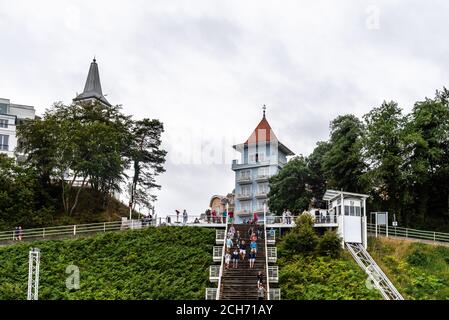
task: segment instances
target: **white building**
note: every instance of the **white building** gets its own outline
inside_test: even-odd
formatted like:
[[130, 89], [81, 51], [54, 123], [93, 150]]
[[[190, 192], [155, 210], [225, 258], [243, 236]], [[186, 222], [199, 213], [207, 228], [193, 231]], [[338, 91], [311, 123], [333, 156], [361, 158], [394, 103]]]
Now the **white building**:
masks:
[[10, 158], [15, 156], [14, 152], [16, 147], [18, 143], [16, 133], [17, 126], [18, 126], [24, 121], [28, 119], [35, 119], [35, 110], [33, 106], [22, 105], [14, 104], [10, 103], [9, 99], [0, 98], [0, 153], [7, 154]]

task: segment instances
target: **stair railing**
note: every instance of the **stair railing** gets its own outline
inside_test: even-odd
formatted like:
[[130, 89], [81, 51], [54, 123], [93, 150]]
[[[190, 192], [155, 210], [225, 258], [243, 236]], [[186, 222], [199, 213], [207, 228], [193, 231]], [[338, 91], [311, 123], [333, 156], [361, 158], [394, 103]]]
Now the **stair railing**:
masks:
[[268, 258], [267, 253], [268, 255], [267, 244], [267, 237], [266, 218], [266, 210], [265, 208], [264, 217], [264, 236], [265, 254], [265, 264], [266, 274], [266, 284], [267, 300], [270, 300], [270, 292], [269, 283], [268, 264]]
[[217, 287], [216, 300], [220, 300], [221, 284], [222, 279], [224, 264], [224, 259], [226, 252], [226, 242], [228, 234], [228, 221], [226, 221], [225, 228], [225, 238], [223, 244], [222, 256], [219, 274], [218, 285]]

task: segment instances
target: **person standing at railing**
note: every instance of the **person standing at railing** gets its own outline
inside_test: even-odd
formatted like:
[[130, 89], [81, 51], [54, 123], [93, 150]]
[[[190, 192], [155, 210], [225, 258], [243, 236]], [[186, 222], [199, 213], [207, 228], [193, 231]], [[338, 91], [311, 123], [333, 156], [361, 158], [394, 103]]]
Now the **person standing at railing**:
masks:
[[188, 219], [188, 215], [186, 209], [184, 209], [183, 212], [183, 223], [184, 225], [187, 224]]
[[256, 212], [254, 212], [253, 215], [253, 223], [256, 225], [258, 221], [258, 216]]
[[282, 214], [282, 223], [285, 224], [287, 223], [287, 209], [284, 209], [283, 213]]
[[16, 226], [14, 231], [13, 240], [17, 241], [19, 238], [19, 228]]
[[211, 214], [212, 216], [212, 222], [215, 223], [216, 223], [217, 214], [215, 210], [216, 209], [214, 209]]
[[226, 223], [227, 213], [227, 212], [225, 209], [222, 214], [223, 218], [223, 223]]
[[229, 222], [230, 224], [234, 223], [234, 213], [231, 209], [231, 212], [230, 210], [228, 214]]
[[287, 208], [286, 214], [287, 224], [291, 224], [292, 214], [290, 210], [288, 209]]
[[211, 219], [211, 212], [210, 208], [208, 208], [205, 213], [206, 213], [207, 223], [210, 223]]
[[177, 218], [176, 222], [178, 223], [179, 221], [179, 217], [180, 211], [179, 210], [175, 210]]

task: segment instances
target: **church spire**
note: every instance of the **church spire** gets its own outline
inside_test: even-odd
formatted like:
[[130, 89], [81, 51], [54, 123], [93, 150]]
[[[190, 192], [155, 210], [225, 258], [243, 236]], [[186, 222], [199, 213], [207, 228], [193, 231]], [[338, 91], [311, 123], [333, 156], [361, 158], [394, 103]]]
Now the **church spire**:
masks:
[[107, 101], [102, 92], [98, 66], [96, 62], [95, 56], [90, 66], [86, 82], [84, 88], [83, 92], [74, 99], [72, 100], [77, 101], [90, 100], [95, 99], [111, 107], [111, 104]]

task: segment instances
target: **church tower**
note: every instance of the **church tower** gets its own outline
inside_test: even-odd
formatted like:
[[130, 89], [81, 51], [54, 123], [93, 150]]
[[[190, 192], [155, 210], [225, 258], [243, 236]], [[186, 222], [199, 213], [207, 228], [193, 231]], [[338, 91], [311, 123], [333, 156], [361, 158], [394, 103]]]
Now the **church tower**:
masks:
[[72, 100], [76, 102], [81, 101], [98, 101], [107, 106], [112, 106], [103, 95], [102, 90], [99, 73], [98, 65], [95, 58], [94, 59], [90, 66], [87, 78], [83, 92]]

